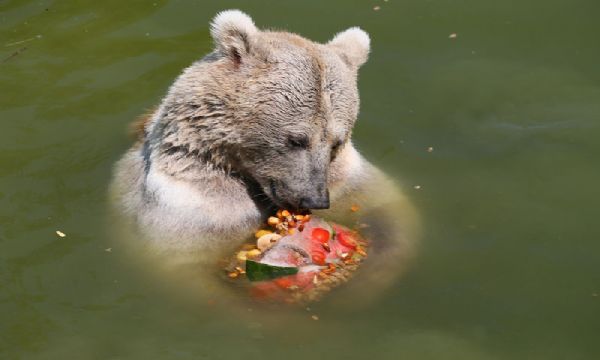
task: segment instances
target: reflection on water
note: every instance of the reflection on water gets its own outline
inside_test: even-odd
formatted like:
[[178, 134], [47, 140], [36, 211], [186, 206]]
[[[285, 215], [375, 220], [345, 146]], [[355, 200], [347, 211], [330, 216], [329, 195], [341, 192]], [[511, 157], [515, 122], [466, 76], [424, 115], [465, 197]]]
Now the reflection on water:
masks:
[[[0, 3], [0, 247], [0, 357], [36, 359], [93, 358], [153, 359], [178, 358], [347, 358], [565, 359], [598, 359], [599, 294], [597, 205], [600, 97], [597, 39], [599, 2], [586, 0], [466, 1], [313, 2], [214, 2], [177, 1], [131, 2], [105, 1], [92, 4], [23, 0]], [[155, 105], [180, 70], [210, 50], [207, 22], [219, 9], [239, 7], [250, 13], [258, 24], [287, 29], [323, 41], [337, 31], [358, 24], [373, 36], [372, 56], [360, 75], [362, 109], [354, 137], [360, 151], [399, 181], [424, 222], [419, 253], [407, 272], [369, 304], [352, 311], [340, 302], [369, 295], [365, 289], [342, 291], [307, 309], [261, 307], [236, 301], [235, 291], [207, 301], [181, 290], [194, 282], [195, 276], [158, 283], [151, 273], [163, 263], [137, 260], [115, 235], [116, 225], [107, 214], [106, 196], [112, 165], [129, 145], [125, 130], [131, 119]], [[55, 235], [56, 229], [68, 234], [64, 239]]]

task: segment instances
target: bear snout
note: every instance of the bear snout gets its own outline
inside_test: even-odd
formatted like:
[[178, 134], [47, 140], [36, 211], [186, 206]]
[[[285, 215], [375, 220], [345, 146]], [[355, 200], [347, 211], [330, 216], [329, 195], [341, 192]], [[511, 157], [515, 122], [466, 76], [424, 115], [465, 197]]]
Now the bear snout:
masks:
[[265, 187], [265, 191], [276, 205], [282, 208], [295, 209], [293, 210], [304, 209], [328, 209], [330, 206], [330, 198], [328, 189], [326, 183], [320, 183], [317, 185], [303, 183], [299, 186], [297, 181], [287, 181], [270, 179], [268, 187]]
[[315, 196], [305, 197], [301, 197], [299, 204], [300, 208], [309, 209], [328, 209], [330, 206], [329, 191], [327, 190]]

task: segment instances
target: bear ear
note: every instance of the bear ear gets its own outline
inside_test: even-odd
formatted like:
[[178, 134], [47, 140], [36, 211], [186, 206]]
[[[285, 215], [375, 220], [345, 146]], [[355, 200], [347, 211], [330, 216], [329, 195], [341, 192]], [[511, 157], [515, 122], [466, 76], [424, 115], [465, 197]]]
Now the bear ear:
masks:
[[253, 38], [258, 31], [251, 18], [246, 14], [238, 10], [226, 10], [218, 13], [212, 21], [210, 27], [210, 32], [215, 44], [217, 51], [225, 55], [232, 57], [233, 60], [239, 63], [244, 56], [250, 52], [250, 48]]
[[336, 49], [339, 55], [343, 58], [346, 63], [352, 67], [357, 68], [364, 64], [367, 60], [370, 49], [370, 37], [366, 32], [358, 27], [353, 27], [335, 35], [333, 39], [328, 44]]

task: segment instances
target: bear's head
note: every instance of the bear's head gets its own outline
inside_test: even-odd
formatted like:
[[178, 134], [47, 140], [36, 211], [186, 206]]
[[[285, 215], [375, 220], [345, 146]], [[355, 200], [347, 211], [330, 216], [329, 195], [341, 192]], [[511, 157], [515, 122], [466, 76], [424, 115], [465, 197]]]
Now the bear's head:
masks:
[[191, 166], [185, 159], [201, 160], [217, 168], [224, 168], [254, 182], [274, 204], [280, 207], [319, 209], [329, 207], [328, 175], [332, 163], [348, 143], [358, 114], [359, 100], [357, 85], [357, 69], [367, 60], [370, 43], [369, 36], [360, 28], [351, 28], [336, 35], [326, 44], [316, 43], [291, 33], [259, 30], [248, 15], [236, 10], [218, 13], [211, 25], [211, 32], [215, 45], [214, 52], [185, 70], [172, 87], [159, 110], [158, 126], [154, 126], [155, 144], [164, 160], [180, 160], [186, 170]]

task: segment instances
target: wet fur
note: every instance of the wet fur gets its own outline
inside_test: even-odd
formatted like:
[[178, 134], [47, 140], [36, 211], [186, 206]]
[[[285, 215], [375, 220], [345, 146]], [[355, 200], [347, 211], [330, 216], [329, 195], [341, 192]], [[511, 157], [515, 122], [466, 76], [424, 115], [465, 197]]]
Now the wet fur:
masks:
[[[120, 213], [133, 221], [155, 253], [184, 254], [191, 258], [229, 252], [254, 232], [283, 199], [292, 203], [304, 194], [317, 194], [325, 188], [330, 191], [331, 208], [322, 215], [333, 220], [345, 218], [352, 204], [361, 204], [361, 211], [355, 220], [380, 224], [386, 234], [373, 233], [379, 243], [373, 251], [390, 260], [376, 264], [381, 279], [411, 253], [415, 219], [411, 206], [393, 182], [361, 156], [351, 143], [351, 134], [358, 112], [357, 71], [368, 58], [369, 36], [358, 28], [352, 28], [337, 35], [327, 44], [318, 44], [294, 34], [258, 30], [246, 14], [236, 11], [220, 13], [213, 21], [211, 30], [216, 50], [183, 71], [156, 109], [140, 118], [134, 127], [138, 140], [116, 165], [112, 193]], [[289, 148], [289, 136], [308, 136], [310, 143], [305, 152]]]
[[156, 109], [156, 107], [147, 111], [141, 115], [129, 125], [129, 129], [128, 133], [133, 140], [140, 141], [144, 141], [145, 136], [146, 136], [145, 132], [145, 128], [147, 127], [151, 120]]

